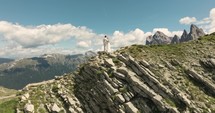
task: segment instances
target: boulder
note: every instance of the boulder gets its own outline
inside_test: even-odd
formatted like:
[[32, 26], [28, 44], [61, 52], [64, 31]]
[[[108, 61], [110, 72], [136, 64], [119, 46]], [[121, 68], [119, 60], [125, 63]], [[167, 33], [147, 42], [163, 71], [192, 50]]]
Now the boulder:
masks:
[[202, 83], [208, 90], [210, 92], [214, 95], [215, 95], [215, 85], [210, 81], [205, 78], [201, 75], [196, 72], [196, 71], [192, 69], [188, 69], [184, 72], [186, 72], [188, 76], [189, 76], [196, 81]]
[[117, 92], [119, 91], [113, 87], [108, 81], [104, 80], [104, 83], [112, 95], [113, 94]]
[[30, 96], [29, 93], [27, 93], [23, 95], [26, 97], [27, 100]]
[[25, 112], [28, 113], [34, 113], [34, 105], [30, 103], [27, 103], [24, 108]]
[[110, 57], [109, 59], [105, 59], [104, 62], [105, 65], [109, 67], [111, 67], [115, 65]]
[[150, 65], [147, 61], [143, 60], [141, 62], [140, 60], [140, 65], [141, 63], [144, 67], [149, 68], [150, 66]]
[[115, 98], [119, 103], [124, 103], [125, 101], [125, 100], [121, 94], [117, 94]]
[[57, 113], [61, 111], [61, 110], [55, 102], [51, 109], [53, 113], [54, 112], [58, 112]]
[[126, 112], [127, 113], [138, 113], [140, 111], [132, 104], [134, 103], [128, 102], [124, 104], [124, 105]]
[[125, 79], [125, 75], [117, 72], [113, 72], [114, 76], [117, 78], [121, 79]]
[[21, 96], [21, 101], [25, 101], [26, 100], [30, 97], [29, 93], [27, 93]]

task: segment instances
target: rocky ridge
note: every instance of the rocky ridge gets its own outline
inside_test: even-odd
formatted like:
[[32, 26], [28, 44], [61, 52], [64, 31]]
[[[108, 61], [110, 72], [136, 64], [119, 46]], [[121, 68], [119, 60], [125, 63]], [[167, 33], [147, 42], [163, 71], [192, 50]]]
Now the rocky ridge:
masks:
[[181, 44], [159, 45], [149, 46], [135, 45], [121, 49], [110, 54], [99, 52], [99, 55], [93, 58], [87, 63], [80, 67], [76, 72], [65, 75], [43, 83], [27, 85], [20, 93], [20, 100], [16, 108], [17, 112], [32, 112], [39, 113], [43, 112], [78, 113], [148, 113], [153, 112], [176, 113], [200, 113], [204, 112], [211, 113], [215, 112], [215, 79], [214, 81], [215, 55], [215, 36], [211, 35], [187, 43]]

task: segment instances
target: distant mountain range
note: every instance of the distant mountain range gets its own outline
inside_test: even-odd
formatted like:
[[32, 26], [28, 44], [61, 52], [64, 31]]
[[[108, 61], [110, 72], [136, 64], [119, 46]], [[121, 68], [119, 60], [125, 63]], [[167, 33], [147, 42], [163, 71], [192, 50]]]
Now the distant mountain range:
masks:
[[205, 35], [204, 31], [200, 28], [199, 28], [195, 25], [192, 24], [190, 27], [190, 30], [189, 35], [186, 30], [184, 30], [182, 36], [180, 37], [176, 35], [173, 37], [169, 37], [163, 33], [159, 31], [157, 31], [152, 37], [152, 35], [148, 37], [147, 37], [146, 41], [146, 45], [153, 45], [164, 44], [168, 44], [172, 43], [173, 44], [177, 43], [184, 42], [191, 40], [195, 40]]
[[7, 63], [15, 60], [12, 59], [6, 58], [0, 58], [0, 64], [5, 63]]
[[23, 88], [26, 85], [30, 83], [40, 82], [46, 80], [53, 79], [54, 77], [55, 76], [60, 75], [71, 72], [77, 68], [79, 64], [81, 64], [85, 62], [91, 57], [96, 55], [97, 54], [91, 51], [90, 51], [83, 54], [72, 55], [52, 54], [46, 54], [39, 57], [27, 58], [22, 59], [18, 60], [4, 59], [0, 65], [0, 86], [7, 87], [5, 88], [19, 89]]

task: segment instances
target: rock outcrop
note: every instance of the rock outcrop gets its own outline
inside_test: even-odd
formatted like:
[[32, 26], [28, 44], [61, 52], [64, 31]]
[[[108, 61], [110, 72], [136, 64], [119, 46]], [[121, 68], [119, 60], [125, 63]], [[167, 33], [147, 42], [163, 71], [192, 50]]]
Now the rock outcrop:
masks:
[[204, 36], [205, 34], [203, 30], [203, 29], [197, 27], [196, 25], [192, 24], [190, 28], [190, 33], [188, 35], [188, 39], [191, 40], [195, 40], [199, 38], [200, 37]]
[[175, 34], [171, 41], [171, 44], [176, 44], [180, 43], [180, 38], [176, 35]]
[[152, 40], [153, 36], [151, 35], [147, 37], [146, 40], [146, 45], [151, 45]]
[[24, 108], [26, 113], [34, 113], [34, 105], [30, 103], [27, 103]]
[[182, 35], [180, 39], [180, 42], [184, 42], [189, 41], [189, 38], [187, 38], [188, 36], [188, 34], [186, 30], [184, 30]]
[[158, 45], [156, 44], [167, 44], [171, 43], [171, 41], [170, 37], [169, 37], [163, 33], [159, 31], [157, 31], [153, 36], [151, 42], [150, 40], [150, 44], [154, 45], [154, 44]]
[[191, 40], [195, 40], [205, 35], [204, 31], [200, 28], [199, 29], [196, 25], [192, 24], [190, 27], [190, 32], [188, 35], [185, 29], [183, 33], [184, 34], [182, 34], [180, 42], [185, 42]]

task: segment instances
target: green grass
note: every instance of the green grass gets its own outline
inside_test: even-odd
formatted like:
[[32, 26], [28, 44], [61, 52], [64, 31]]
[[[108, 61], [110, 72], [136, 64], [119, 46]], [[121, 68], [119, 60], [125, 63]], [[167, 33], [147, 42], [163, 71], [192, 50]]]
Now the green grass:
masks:
[[146, 60], [150, 60], [153, 58], [154, 63], [162, 58], [163, 60], [176, 59], [180, 61], [188, 61], [193, 58], [198, 59], [203, 57], [203, 55], [208, 55], [210, 54], [205, 54], [204, 50], [214, 49], [215, 47], [215, 35], [208, 35], [210, 36], [205, 36], [200, 38], [199, 40], [195, 40], [183, 43], [175, 44], [156, 45], [136, 45], [136, 44], [120, 50], [117, 51], [120, 53], [125, 53], [130, 54], [130, 55], [138, 60], [144, 59]]
[[10, 100], [0, 104], [0, 113], [15, 113], [16, 105], [18, 103], [18, 99], [14, 98], [16, 99], [12, 99]]

